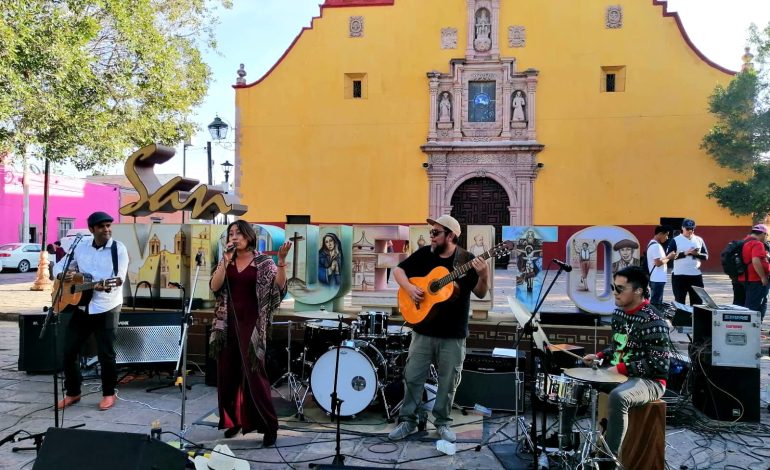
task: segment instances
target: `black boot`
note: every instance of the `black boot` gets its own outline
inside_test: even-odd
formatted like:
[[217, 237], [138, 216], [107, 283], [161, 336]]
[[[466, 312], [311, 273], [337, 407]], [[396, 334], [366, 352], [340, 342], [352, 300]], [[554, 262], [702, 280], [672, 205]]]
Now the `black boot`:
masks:
[[226, 429], [224, 433], [224, 437], [227, 438], [231, 438], [238, 434], [241, 430], [241, 426], [234, 426], [234, 427]]
[[276, 443], [277, 437], [277, 431], [269, 431], [264, 434], [263, 439], [262, 447], [264, 448], [271, 447]]

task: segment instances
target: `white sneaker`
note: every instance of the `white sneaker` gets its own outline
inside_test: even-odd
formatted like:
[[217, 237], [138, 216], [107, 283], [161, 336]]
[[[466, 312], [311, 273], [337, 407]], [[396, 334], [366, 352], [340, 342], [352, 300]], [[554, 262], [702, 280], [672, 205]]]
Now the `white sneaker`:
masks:
[[394, 441], [403, 439], [414, 432], [418, 426], [414, 423], [406, 421], [403, 421], [392, 431], [389, 433], [388, 438]]
[[438, 434], [443, 440], [454, 443], [456, 440], [456, 436], [455, 432], [451, 430], [451, 428], [447, 425], [441, 425], [436, 428]]

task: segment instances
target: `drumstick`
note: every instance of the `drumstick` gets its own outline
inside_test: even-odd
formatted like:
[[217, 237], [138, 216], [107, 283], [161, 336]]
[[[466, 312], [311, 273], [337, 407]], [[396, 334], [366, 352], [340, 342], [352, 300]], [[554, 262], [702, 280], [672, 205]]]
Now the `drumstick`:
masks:
[[551, 343], [550, 347], [564, 352], [578, 359], [583, 359], [582, 356], [580, 356], [565, 349], [560, 348], [558, 345], [552, 344]]

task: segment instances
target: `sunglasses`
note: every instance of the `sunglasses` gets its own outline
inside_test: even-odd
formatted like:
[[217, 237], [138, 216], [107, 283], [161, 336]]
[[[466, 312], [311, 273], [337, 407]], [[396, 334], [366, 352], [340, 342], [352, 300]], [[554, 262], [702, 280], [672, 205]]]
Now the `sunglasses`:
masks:
[[614, 290], [615, 293], [620, 294], [627, 290], [628, 287], [632, 287], [629, 285], [622, 285], [624, 286], [612, 284], [610, 286], [612, 290]]
[[443, 233], [447, 233], [446, 231], [442, 230], [433, 229], [429, 231], [430, 236], [432, 237], [436, 237]]

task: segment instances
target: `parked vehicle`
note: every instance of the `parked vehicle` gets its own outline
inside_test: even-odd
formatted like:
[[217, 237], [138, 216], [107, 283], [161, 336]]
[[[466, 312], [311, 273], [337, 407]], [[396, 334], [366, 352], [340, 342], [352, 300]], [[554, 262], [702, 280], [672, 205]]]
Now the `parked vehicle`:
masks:
[[0, 260], [2, 260], [2, 266], [7, 269], [18, 269], [19, 272], [24, 273], [28, 272], [33, 266], [37, 268], [39, 261], [41, 248], [40, 244], [30, 243], [11, 243], [0, 245]]
[[65, 237], [60, 240], [62, 248], [68, 253], [77, 235], [82, 235], [83, 238], [88, 237], [92, 237], [92, 235], [88, 229], [69, 229]]

